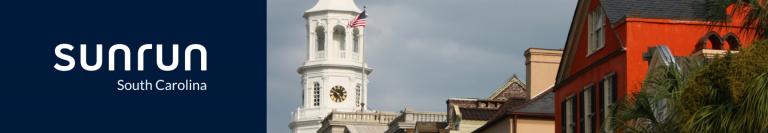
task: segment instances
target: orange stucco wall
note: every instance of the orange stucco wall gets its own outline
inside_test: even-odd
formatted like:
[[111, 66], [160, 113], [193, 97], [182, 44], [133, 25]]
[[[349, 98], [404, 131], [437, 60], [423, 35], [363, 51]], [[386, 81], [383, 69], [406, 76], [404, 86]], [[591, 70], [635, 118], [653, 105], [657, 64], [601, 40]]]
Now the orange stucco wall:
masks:
[[[627, 54], [629, 58], [627, 59], [628, 73], [629, 90], [633, 92], [638, 90], [644, 78], [648, 68], [648, 62], [642, 59], [642, 54], [648, 51], [649, 47], [663, 44], [669, 47], [675, 56], [687, 56], [695, 52], [697, 43], [710, 32], [716, 33], [718, 36], [723, 37], [727, 34], [735, 34], [741, 44], [741, 47], [748, 47], [752, 40], [752, 36], [748, 33], [741, 32], [740, 27], [733, 26], [725, 27], [709, 27], [706, 23], [698, 21], [689, 21], [658, 19], [636, 18], [628, 18], [626, 21], [628, 31], [627, 42]], [[724, 49], [730, 48], [725, 41]], [[711, 48], [711, 44], [706, 47]]]
[[[587, 56], [588, 22], [581, 22], [583, 27], [576, 38], [569, 39], [577, 39], [574, 47], [572, 53], [564, 53], [564, 56], [571, 56], [571, 61], [562, 63], [571, 63], [566, 70], [565, 80], [560, 82], [555, 90], [555, 108], [556, 132], [561, 132], [562, 115], [560, 104], [568, 97], [578, 95], [586, 87], [591, 84], [598, 84], [603, 77], [611, 73], [617, 74], [617, 94], [620, 99], [628, 94], [639, 91], [648, 69], [648, 62], [643, 60], [643, 55], [651, 47], [663, 44], [668, 46], [675, 56], [687, 56], [697, 51], [696, 47], [708, 34], [715, 34], [722, 39], [725, 49], [731, 49], [725, 39], [726, 34], [737, 37], [741, 47], [748, 47], [753, 40], [750, 32], [742, 32], [737, 23], [741, 22], [737, 15], [730, 25], [711, 27], [709, 22], [701, 21], [646, 18], [629, 17], [615, 25], [611, 25], [605, 28], [605, 48]], [[608, 55], [622, 49], [623, 51], [614, 56]], [[598, 111], [597, 118], [599, 122], [602, 115]], [[591, 12], [596, 6], [587, 6]], [[712, 48], [711, 43], [707, 43], [706, 48]], [[591, 0], [593, 5], [599, 1]], [[597, 100], [593, 100], [594, 104], [599, 104]], [[581, 113], [580, 108], [576, 113]], [[578, 125], [576, 131], [580, 131]]]

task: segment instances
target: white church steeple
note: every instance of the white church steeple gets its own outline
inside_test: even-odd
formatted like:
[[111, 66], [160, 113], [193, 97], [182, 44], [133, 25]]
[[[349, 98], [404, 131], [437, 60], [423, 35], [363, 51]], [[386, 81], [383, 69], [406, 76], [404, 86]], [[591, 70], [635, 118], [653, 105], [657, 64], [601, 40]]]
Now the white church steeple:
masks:
[[303, 16], [306, 20], [307, 33], [306, 53], [307, 57], [304, 63], [297, 71], [302, 76], [301, 103], [293, 115], [293, 119], [289, 126], [293, 133], [315, 133], [321, 126], [322, 119], [332, 111], [343, 111], [347, 112], [366, 111], [367, 97], [367, 81], [365, 77], [373, 70], [366, 67], [363, 73], [364, 59], [364, 27], [349, 27], [348, 23], [356, 17], [361, 11], [352, 0], [319, 0], [314, 6], [305, 12]]

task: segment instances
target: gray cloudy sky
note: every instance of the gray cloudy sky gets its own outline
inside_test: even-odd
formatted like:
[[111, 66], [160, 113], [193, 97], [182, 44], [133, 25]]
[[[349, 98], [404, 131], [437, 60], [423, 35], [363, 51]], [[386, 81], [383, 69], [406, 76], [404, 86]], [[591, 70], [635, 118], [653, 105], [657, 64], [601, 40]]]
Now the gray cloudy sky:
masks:
[[[377, 0], [356, 0], [358, 6], [367, 5], [369, 17], [366, 32], [366, 61], [374, 70], [370, 77], [368, 106], [375, 110], [398, 111], [408, 106], [418, 111], [445, 111], [445, 100], [452, 97], [473, 98], [484, 98], [511, 76], [516, 74], [525, 81], [524, 58], [523, 53], [528, 47], [549, 48], [563, 48], [576, 0]], [[267, 42], [267, 96], [267, 131], [271, 133], [287, 133], [292, 111], [299, 105], [300, 93], [300, 75], [295, 71], [305, 60], [306, 36], [305, 21], [302, 17], [304, 11], [312, 7], [317, 0], [267, 0], [267, 19], [268, 31]]]

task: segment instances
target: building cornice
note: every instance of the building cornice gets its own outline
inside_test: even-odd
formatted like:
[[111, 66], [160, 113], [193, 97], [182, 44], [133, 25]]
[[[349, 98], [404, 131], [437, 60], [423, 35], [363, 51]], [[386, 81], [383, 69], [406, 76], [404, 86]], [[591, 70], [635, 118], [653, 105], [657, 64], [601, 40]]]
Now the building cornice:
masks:
[[[363, 69], [361, 66], [357, 65], [336, 64], [315, 64], [313, 65], [308, 65], [300, 67], [297, 70], [298, 73], [303, 73], [308, 70], [314, 69], [325, 68], [337, 68], [353, 70], [357, 70], [359, 71]], [[370, 74], [373, 70], [374, 69], [370, 68], [366, 67], [365, 70], [366, 74]]]

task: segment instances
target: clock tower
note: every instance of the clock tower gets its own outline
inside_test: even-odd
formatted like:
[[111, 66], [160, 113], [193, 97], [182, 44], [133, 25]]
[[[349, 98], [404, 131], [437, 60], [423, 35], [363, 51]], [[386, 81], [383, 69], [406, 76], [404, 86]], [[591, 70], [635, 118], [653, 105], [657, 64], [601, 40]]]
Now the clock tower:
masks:
[[352, 0], [319, 0], [313, 7], [303, 13], [306, 21], [307, 36], [306, 51], [307, 55], [304, 64], [297, 70], [301, 77], [301, 103], [293, 115], [292, 121], [289, 125], [293, 133], [316, 133], [321, 126], [321, 122], [332, 110], [345, 112], [366, 111], [367, 97], [367, 75], [371, 73], [372, 69], [365, 67], [364, 56], [364, 27], [349, 27], [348, 23], [356, 17], [361, 11]]

